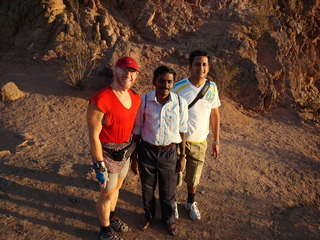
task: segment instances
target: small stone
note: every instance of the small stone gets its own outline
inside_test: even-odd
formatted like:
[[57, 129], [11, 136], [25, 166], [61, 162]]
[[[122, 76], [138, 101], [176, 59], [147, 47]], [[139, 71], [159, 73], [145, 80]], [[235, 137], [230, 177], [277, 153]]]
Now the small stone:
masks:
[[2, 97], [2, 101], [12, 101], [18, 99], [24, 95], [24, 93], [18, 89], [18, 87], [12, 82], [8, 82], [8, 83], [1, 87], [0, 92]]
[[5, 155], [9, 155], [12, 153], [8, 150], [2, 150], [4, 151], [0, 151], [0, 157], [7, 156]]

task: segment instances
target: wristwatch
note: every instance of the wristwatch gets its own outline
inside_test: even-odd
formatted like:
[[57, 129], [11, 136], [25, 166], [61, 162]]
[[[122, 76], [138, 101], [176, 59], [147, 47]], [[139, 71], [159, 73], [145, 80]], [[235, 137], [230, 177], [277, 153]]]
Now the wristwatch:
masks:
[[103, 161], [98, 161], [93, 164], [94, 168], [99, 170], [100, 171], [104, 172], [106, 168], [105, 162]]

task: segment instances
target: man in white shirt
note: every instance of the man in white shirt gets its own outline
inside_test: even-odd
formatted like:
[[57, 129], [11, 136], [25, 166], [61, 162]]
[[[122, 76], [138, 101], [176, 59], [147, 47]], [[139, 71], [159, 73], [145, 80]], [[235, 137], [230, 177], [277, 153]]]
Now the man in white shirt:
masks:
[[[188, 129], [186, 137], [186, 175], [184, 180], [187, 184], [188, 196], [187, 202], [185, 206], [189, 211], [191, 219], [196, 220], [200, 220], [201, 216], [195, 198], [197, 187], [199, 183], [205, 159], [205, 154], [207, 146], [207, 141], [206, 141], [209, 131], [209, 125], [211, 125], [214, 141], [212, 145], [212, 155], [216, 158], [219, 153], [220, 114], [218, 108], [221, 104], [219, 99], [218, 92], [215, 82], [210, 82], [209, 88], [205, 95], [189, 108], [188, 115]], [[173, 92], [186, 99], [188, 104], [192, 102], [205, 85], [207, 75], [209, 71], [209, 55], [205, 52], [198, 50], [191, 53], [189, 60], [191, 74], [190, 78], [183, 79], [174, 85]], [[178, 218], [177, 206], [175, 203], [176, 218]]]
[[[155, 70], [154, 75], [153, 84], [157, 89], [141, 97], [141, 104], [137, 114], [133, 131], [136, 140], [141, 138], [138, 148], [138, 159], [135, 153], [132, 157], [132, 170], [138, 175], [138, 165], [141, 180], [143, 203], [145, 213], [143, 218], [139, 224], [139, 229], [146, 230], [155, 217], [156, 209], [156, 201], [154, 193], [158, 181], [159, 183], [159, 194], [161, 210], [161, 220], [165, 224], [170, 235], [176, 235], [177, 233], [174, 214], [176, 185], [178, 172], [183, 171], [185, 166], [185, 134], [187, 131], [187, 119], [188, 115], [187, 102], [176, 94], [171, 92], [176, 74], [174, 70], [166, 66], [160, 66]], [[177, 155], [177, 145], [179, 145], [180, 155]]]

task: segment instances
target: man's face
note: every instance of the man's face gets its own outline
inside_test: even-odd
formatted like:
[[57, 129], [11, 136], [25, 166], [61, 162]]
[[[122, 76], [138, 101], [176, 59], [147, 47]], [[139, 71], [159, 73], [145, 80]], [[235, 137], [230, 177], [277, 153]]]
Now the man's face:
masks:
[[127, 89], [131, 88], [135, 81], [136, 81], [138, 73], [135, 69], [131, 68], [120, 68], [116, 67], [114, 71], [114, 78], [116, 82], [117, 80], [118, 85], [119, 85], [123, 88]]
[[155, 80], [154, 78], [153, 83], [156, 88], [156, 92], [159, 96], [166, 97], [169, 95], [171, 90], [172, 90], [174, 83], [174, 77], [172, 73], [166, 73], [159, 75]]
[[197, 79], [206, 78], [209, 71], [209, 66], [208, 57], [204, 56], [196, 56], [194, 59], [190, 68], [191, 70], [191, 77]]

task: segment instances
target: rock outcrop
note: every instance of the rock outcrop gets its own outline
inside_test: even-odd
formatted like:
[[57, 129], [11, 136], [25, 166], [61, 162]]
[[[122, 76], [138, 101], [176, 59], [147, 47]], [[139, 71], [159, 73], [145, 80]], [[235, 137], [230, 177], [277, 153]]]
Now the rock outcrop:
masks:
[[[80, 25], [88, 40], [100, 41], [100, 46], [106, 51], [107, 63], [112, 64], [115, 58], [121, 55], [131, 55], [137, 57], [147, 75], [151, 75], [150, 63], [161, 62], [171, 64], [185, 76], [189, 73], [180, 69], [187, 64], [187, 57], [190, 50], [201, 49], [207, 50], [215, 59], [221, 59], [240, 69], [232, 81], [236, 83], [232, 96], [246, 108], [258, 110], [267, 109], [274, 105], [289, 106], [305, 106], [310, 99], [319, 103], [320, 73], [320, 2], [313, 0], [292, 1], [288, 0], [249, 1], [241, 0], [230, 1], [224, 0], [183, 1], [137, 0], [91, 0], [73, 1], [51, 0], [47, 1], [33, 0], [18, 0], [2, 2], [0, 12], [0, 34], [1, 46], [9, 45], [14, 49], [27, 49], [36, 55], [61, 57], [61, 47], [67, 36], [78, 35], [76, 25]], [[220, 80], [211, 75], [219, 87]]]

